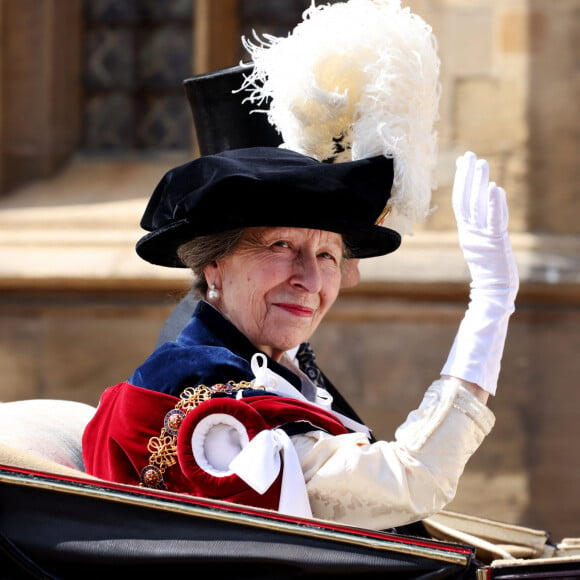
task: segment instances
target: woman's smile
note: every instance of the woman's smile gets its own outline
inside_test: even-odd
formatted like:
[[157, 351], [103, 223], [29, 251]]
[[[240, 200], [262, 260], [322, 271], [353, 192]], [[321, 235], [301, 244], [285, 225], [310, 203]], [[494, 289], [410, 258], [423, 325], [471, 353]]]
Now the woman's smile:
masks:
[[312, 316], [315, 310], [311, 308], [297, 304], [291, 303], [286, 303], [280, 302], [278, 303], [274, 303], [273, 305], [290, 313], [296, 316], [301, 317], [307, 318]]

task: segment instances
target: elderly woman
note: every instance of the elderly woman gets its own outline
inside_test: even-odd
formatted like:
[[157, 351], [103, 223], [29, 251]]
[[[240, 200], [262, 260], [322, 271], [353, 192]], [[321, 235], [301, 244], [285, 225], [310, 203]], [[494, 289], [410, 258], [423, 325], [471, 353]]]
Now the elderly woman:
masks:
[[150, 232], [137, 243], [138, 255], [157, 265], [191, 267], [201, 299], [193, 316], [176, 340], [158, 347], [127, 381], [107, 389], [83, 438], [84, 458], [88, 473], [107, 479], [273, 509], [294, 515], [327, 519], [380, 530], [421, 519], [443, 508], [453, 497], [465, 464], [494, 425], [494, 416], [484, 403], [495, 390], [509, 317], [513, 311], [518, 279], [508, 235], [505, 191], [488, 181], [488, 164], [469, 152], [459, 159], [452, 197], [460, 243], [472, 275], [471, 301], [441, 375], [428, 389], [421, 404], [398, 430], [394, 441], [373, 441], [366, 427], [333, 404], [332, 395], [312, 382], [295, 364], [290, 354], [302, 343], [308, 341], [336, 299], [346, 274], [352, 278], [357, 259], [388, 254], [399, 248], [400, 234], [380, 225], [389, 198], [393, 176], [393, 160], [382, 156], [330, 165], [282, 148], [256, 147], [200, 157], [167, 173], [155, 190], [141, 224]]

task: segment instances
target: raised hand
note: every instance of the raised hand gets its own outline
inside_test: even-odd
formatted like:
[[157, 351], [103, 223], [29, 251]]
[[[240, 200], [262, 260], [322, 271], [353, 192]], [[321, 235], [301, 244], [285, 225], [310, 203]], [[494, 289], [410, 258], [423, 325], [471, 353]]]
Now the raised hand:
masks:
[[486, 161], [478, 159], [474, 153], [468, 152], [457, 159], [457, 167], [452, 196], [452, 203], [457, 223], [459, 243], [471, 275], [470, 303], [460, 327], [448, 358], [442, 370], [442, 374], [453, 376], [478, 385], [491, 394], [495, 394], [506, 336], [509, 317], [513, 312], [515, 299], [519, 286], [518, 272], [508, 233], [508, 209], [505, 191], [489, 180], [489, 167]]

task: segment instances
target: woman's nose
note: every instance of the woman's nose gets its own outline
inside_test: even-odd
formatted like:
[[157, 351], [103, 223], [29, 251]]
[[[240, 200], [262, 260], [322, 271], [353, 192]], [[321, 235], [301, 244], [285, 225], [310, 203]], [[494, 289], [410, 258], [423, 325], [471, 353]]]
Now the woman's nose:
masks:
[[296, 258], [294, 265], [294, 270], [292, 279], [292, 283], [301, 287], [311, 293], [316, 293], [320, 291], [322, 286], [322, 278], [319, 264], [316, 255], [301, 255]]

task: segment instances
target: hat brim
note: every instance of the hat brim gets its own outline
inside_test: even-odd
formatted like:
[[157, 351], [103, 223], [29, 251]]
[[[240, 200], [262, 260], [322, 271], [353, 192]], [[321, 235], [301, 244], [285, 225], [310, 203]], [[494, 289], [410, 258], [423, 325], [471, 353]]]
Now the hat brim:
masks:
[[401, 241], [399, 233], [376, 224], [388, 202], [393, 176], [393, 160], [382, 156], [335, 164], [323, 163], [290, 150], [266, 147], [225, 151], [219, 154], [201, 157], [168, 172], [155, 189], [141, 222], [142, 227], [149, 232], [137, 244], [137, 255], [154, 264], [175, 267], [183, 267], [176, 253], [178, 246], [197, 237], [247, 227], [285, 227], [304, 228], [335, 232], [341, 234], [353, 257], [364, 258], [387, 254], [397, 249]]
[[[177, 250], [181, 245], [201, 235], [208, 235], [217, 232], [208, 227], [200, 229], [199, 224], [193, 224], [189, 219], [184, 219], [144, 235], [137, 243], [136, 248], [137, 254], [143, 259], [155, 265], [171, 267], [186, 267], [178, 258]], [[341, 227], [323, 227], [305, 220], [304, 224], [300, 226], [310, 229], [320, 229], [328, 231], [334, 231], [342, 235], [352, 258], [369, 258], [388, 254], [397, 250], [401, 243], [401, 237], [399, 233], [391, 229], [376, 225], [353, 228], [346, 224]], [[242, 227], [262, 226], [277, 227], [298, 227], [294, 224], [286, 223], [282, 218], [276, 222], [260, 223], [245, 223]], [[230, 229], [236, 229], [233, 224]], [[218, 231], [224, 231], [223, 227]]]

